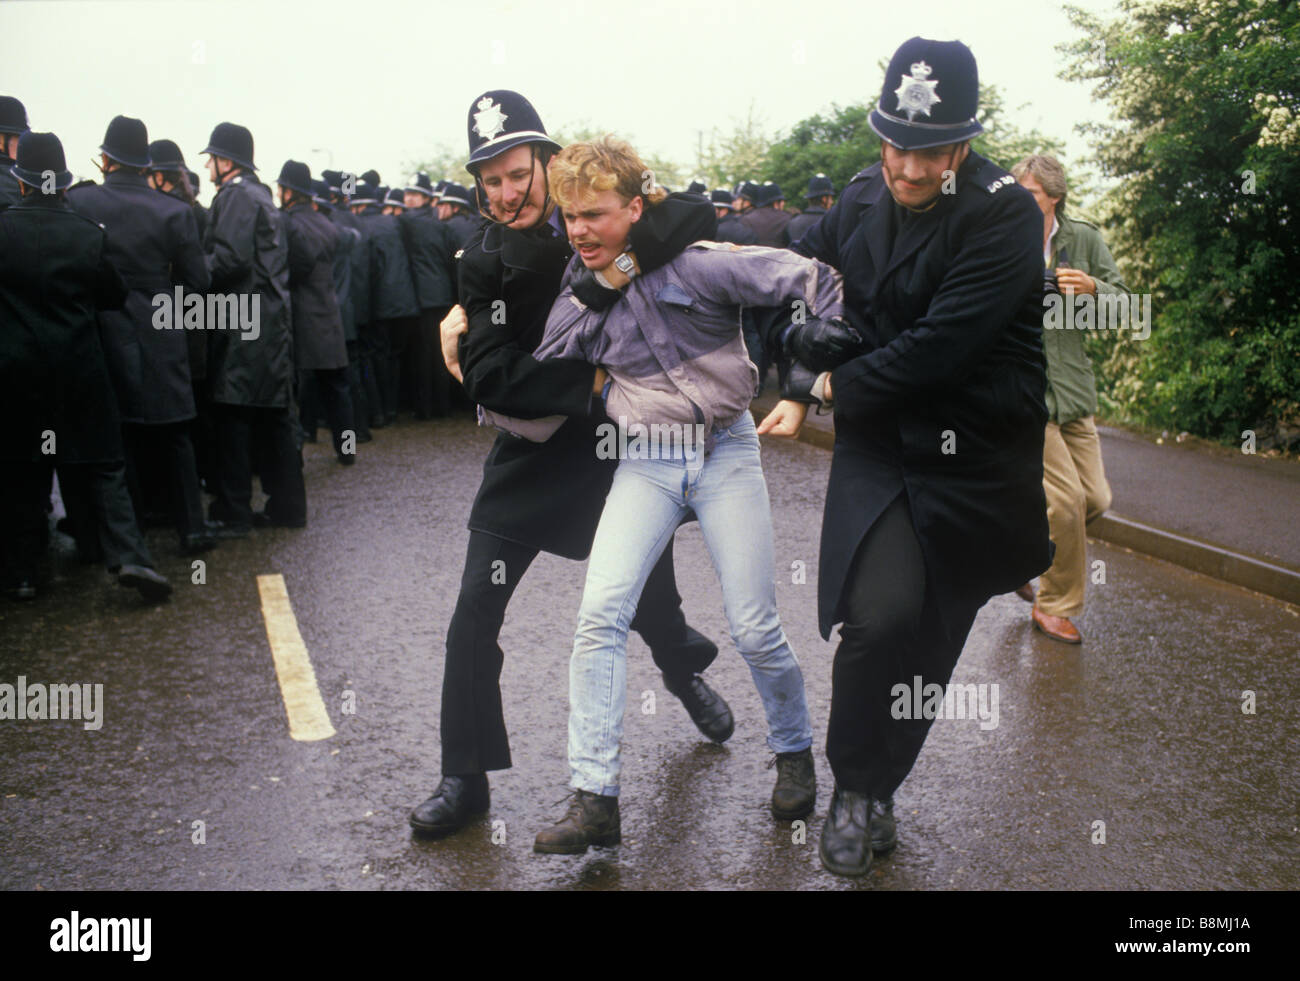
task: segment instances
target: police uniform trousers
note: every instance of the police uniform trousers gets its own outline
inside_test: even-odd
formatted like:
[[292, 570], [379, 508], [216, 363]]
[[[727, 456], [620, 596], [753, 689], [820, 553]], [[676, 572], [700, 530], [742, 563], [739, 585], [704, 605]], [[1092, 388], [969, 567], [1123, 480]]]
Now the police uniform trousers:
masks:
[[360, 373], [365, 395], [366, 417], [369, 426], [382, 427], [387, 422], [382, 393], [386, 383], [388, 363], [387, 344], [387, 332], [381, 325], [386, 322], [372, 321], [357, 326]]
[[914, 685], [947, 684], [984, 597], [954, 602], [941, 617], [932, 591], [927, 589], [924, 558], [913, 525], [905, 491], [895, 498], [871, 528], [856, 552], [844, 595], [844, 619], [833, 663], [831, 707], [826, 754], [838, 787], [884, 800], [890, 798], [915, 764], [933, 719], [894, 717], [895, 685], [907, 685], [907, 704], [912, 706]]
[[191, 438], [192, 420], [166, 424], [149, 424], [123, 423], [122, 432], [126, 466], [125, 475], [135, 513], [142, 529], [152, 481], [165, 481], [169, 503], [178, 536], [183, 540], [187, 535], [201, 533], [204, 527], [197, 461]]
[[[518, 584], [540, 550], [471, 529], [459, 596], [447, 634], [440, 721], [443, 775], [465, 775], [509, 768], [512, 764], [502, 707], [499, 680], [504, 658], [498, 639], [507, 606]], [[673, 571], [672, 540], [649, 576], [631, 627], [647, 642], [657, 667], [671, 678], [685, 679], [706, 669], [717, 655], [716, 645], [697, 634], [689, 638]], [[536, 652], [536, 657], [555, 658], [568, 646], [557, 645], [554, 651]], [[550, 677], [567, 677], [567, 669], [552, 661]]]
[[411, 355], [407, 362], [411, 367], [411, 394], [412, 406], [417, 418], [424, 419], [447, 415], [451, 407], [451, 392], [453, 380], [445, 365], [441, 345], [440, 324], [450, 307], [439, 307], [421, 310], [411, 341]]
[[305, 435], [314, 439], [322, 407], [332, 434], [334, 451], [341, 454], [345, 432], [352, 431], [356, 440], [354, 407], [352, 401], [349, 367], [334, 369], [300, 369], [299, 377], [300, 422]]
[[4, 477], [0, 482], [0, 587], [9, 588], [25, 581], [34, 585], [47, 522], [46, 509], [49, 502], [51, 482], [51, 468], [48, 462], [6, 461], [3, 465]]
[[370, 412], [368, 404], [362, 359], [361, 346], [358, 341], [350, 341], [346, 344], [348, 359], [347, 376], [354, 421], [358, 442], [368, 442], [372, 438], [369, 426]]
[[1089, 416], [1061, 424], [1047, 422], [1044, 443], [1044, 486], [1050, 535], [1057, 548], [1052, 566], [1041, 576], [1035, 603], [1042, 612], [1058, 617], [1075, 617], [1083, 612], [1087, 573], [1086, 546], [1086, 524], [1103, 514], [1110, 506], [1111, 494], [1102, 463], [1100, 442], [1093, 417]]
[[301, 452], [296, 439], [296, 417], [290, 409], [218, 404], [215, 408], [219, 462], [219, 478], [210, 512], [212, 518], [239, 526], [251, 525], [252, 475], [255, 467], [262, 477], [263, 490], [268, 494], [265, 511], [273, 523], [291, 526], [306, 525], [306, 504]]
[[152, 568], [154, 564], [137, 521], [127, 484], [124, 462], [118, 461], [109, 463], [57, 463], [59, 486], [71, 529], [83, 559], [91, 558], [98, 547], [107, 570], [114, 572], [125, 564]]
[[403, 317], [377, 321], [377, 330], [381, 340], [382, 349], [376, 354], [385, 369], [379, 375], [379, 382], [382, 399], [382, 411], [388, 422], [395, 420], [398, 412], [399, 393], [401, 388], [402, 364], [407, 359], [412, 336], [418, 324], [418, 317]]

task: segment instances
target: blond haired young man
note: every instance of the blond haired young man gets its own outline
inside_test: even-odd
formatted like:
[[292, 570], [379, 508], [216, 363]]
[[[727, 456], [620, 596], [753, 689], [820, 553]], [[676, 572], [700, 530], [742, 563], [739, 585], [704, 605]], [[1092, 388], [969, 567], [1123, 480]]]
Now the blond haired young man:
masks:
[[[842, 284], [832, 268], [784, 250], [697, 242], [655, 271], [641, 274], [634, 262], [622, 262], [631, 229], [665, 196], [633, 149], [621, 140], [606, 138], [567, 146], [550, 165], [550, 182], [575, 252], [535, 357], [595, 362], [609, 377], [602, 390], [607, 414], [618, 421], [619, 464], [595, 536], [570, 667], [569, 760], [574, 797], [564, 818], [536, 838], [535, 851], [576, 854], [621, 840], [618, 806], [627, 634], [643, 584], [688, 509], [696, 515], [721, 584], [732, 638], [748, 665], [764, 706], [779, 775], [771, 798], [774, 817], [787, 820], [807, 815], [816, 803], [811, 726], [800, 667], [785, 637], [776, 606], [772, 523], [756, 428], [748, 410], [757, 376], [739, 329], [739, 307], [804, 302], [815, 317], [836, 317], [842, 309]], [[573, 293], [584, 267], [621, 296], [605, 310], [594, 310]], [[483, 418], [535, 441], [546, 440], [566, 419], [515, 420], [485, 412]], [[681, 434], [680, 442], [655, 440], [655, 429]]]

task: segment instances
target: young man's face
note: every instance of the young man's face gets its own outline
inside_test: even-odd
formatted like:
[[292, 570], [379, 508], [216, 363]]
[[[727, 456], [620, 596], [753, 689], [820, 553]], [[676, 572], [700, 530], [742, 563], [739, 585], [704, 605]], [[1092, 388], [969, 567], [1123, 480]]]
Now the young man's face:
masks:
[[643, 210], [643, 200], [639, 195], [625, 204], [616, 191], [606, 190], [599, 192], [588, 192], [568, 204], [563, 210], [569, 240], [586, 267], [599, 270], [609, 266], [618, 255], [625, 251], [631, 226], [640, 218]]
[[[546, 216], [544, 210], [547, 186], [545, 172], [540, 161], [533, 156], [532, 144], [522, 144], [479, 165], [479, 174], [487, 194], [489, 206], [493, 216], [498, 222], [508, 222], [511, 228], [529, 228], [541, 222]], [[517, 210], [519, 216], [511, 220]]]
[[1032, 174], [1026, 173], [1018, 181], [1020, 185], [1026, 188], [1034, 197], [1045, 217], [1052, 215], [1060, 199], [1049, 197], [1041, 185]]
[[941, 190], [945, 172], [959, 168], [966, 155], [966, 145], [949, 144], [923, 149], [904, 151], [882, 142], [882, 169], [888, 189], [898, 203], [913, 208], [922, 207], [936, 198]]
[[418, 208], [430, 203], [431, 198], [418, 191], [404, 190], [404, 203], [407, 208]]

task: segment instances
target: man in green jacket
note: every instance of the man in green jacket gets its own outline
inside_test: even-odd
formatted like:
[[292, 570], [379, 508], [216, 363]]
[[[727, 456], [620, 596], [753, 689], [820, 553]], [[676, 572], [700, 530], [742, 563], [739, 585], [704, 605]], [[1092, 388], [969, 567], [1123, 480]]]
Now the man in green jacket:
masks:
[[[1033, 194], [1044, 216], [1043, 250], [1045, 267], [1053, 272], [1067, 312], [1064, 318], [1050, 316], [1053, 308], [1047, 306], [1042, 337], [1047, 367], [1046, 402], [1049, 414], [1044, 441], [1044, 488], [1047, 500], [1050, 534], [1057, 547], [1052, 567], [1040, 577], [1037, 597], [1028, 582], [1016, 593], [1033, 602], [1032, 621], [1047, 637], [1077, 645], [1083, 639], [1071, 620], [1083, 612], [1086, 575], [1086, 524], [1108, 510], [1112, 495], [1105, 476], [1094, 417], [1097, 405], [1095, 380], [1079, 323], [1115, 327], [1106, 316], [1119, 308], [1096, 302], [1109, 293], [1126, 307], [1129, 292], [1099, 231], [1090, 223], [1064, 216], [1068, 188], [1062, 166], [1053, 156], [1030, 155], [1011, 169], [1018, 182]], [[1084, 320], [1075, 316], [1075, 305], [1092, 302], [1095, 315]]]

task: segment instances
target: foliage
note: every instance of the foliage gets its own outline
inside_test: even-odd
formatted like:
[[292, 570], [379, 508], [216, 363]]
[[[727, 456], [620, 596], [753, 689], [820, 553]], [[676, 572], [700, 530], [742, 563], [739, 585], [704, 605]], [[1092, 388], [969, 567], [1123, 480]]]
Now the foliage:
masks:
[[1071, 60], [1063, 77], [1094, 83], [1093, 95], [1108, 102], [1118, 123], [1084, 128], [1091, 135], [1102, 176], [1116, 182], [1097, 205], [1129, 287], [1152, 294], [1153, 326], [1147, 341], [1117, 334], [1092, 341], [1105, 406], [1133, 420], [1235, 442], [1246, 428], [1267, 435], [1300, 412], [1300, 316], [1287, 300], [1292, 279], [1287, 265], [1299, 254], [1296, 187], [1300, 176], [1300, 5], [1248, 0], [1121, 0], [1121, 17], [1108, 21], [1075, 7], [1065, 8], [1082, 38], [1059, 47]]

